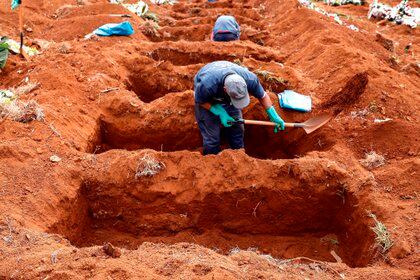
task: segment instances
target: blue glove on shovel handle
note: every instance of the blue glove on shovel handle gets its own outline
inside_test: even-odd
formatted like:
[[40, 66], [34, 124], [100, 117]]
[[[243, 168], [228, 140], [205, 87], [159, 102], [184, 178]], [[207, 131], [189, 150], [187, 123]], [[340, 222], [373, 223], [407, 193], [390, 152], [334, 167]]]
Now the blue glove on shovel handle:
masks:
[[219, 117], [223, 126], [226, 127], [230, 127], [234, 124], [235, 120], [235, 119], [230, 116], [226, 111], [221, 104], [215, 104], [210, 107], [210, 112], [211, 112]]
[[274, 106], [269, 107], [271, 108], [266, 109], [266, 111], [271, 122], [277, 123], [278, 125], [274, 128], [274, 132], [276, 133], [280, 130], [284, 130], [285, 128], [285, 123], [278, 114], [275, 109]]

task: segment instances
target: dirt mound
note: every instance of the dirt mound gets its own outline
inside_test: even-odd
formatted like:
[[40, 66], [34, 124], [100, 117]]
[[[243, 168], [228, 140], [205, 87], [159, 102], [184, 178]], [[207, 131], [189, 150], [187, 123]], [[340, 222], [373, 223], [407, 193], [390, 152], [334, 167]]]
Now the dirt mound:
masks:
[[[41, 54], [26, 61], [13, 54], [0, 74], [0, 89], [20, 90], [33, 83], [39, 85], [17, 97], [24, 102], [37, 101], [45, 118], [24, 123], [5, 118], [0, 120], [0, 279], [87, 279], [202, 279], [357, 279], [368, 276], [375, 278], [414, 279], [419, 277], [417, 244], [418, 234], [418, 133], [419, 76], [416, 70], [419, 41], [418, 30], [366, 20], [367, 6], [332, 7], [314, 1], [319, 7], [339, 14], [341, 19], [358, 27], [360, 31], [354, 31], [299, 5], [297, 1], [181, 1], [173, 5], [156, 5], [148, 2], [151, 12], [156, 14], [158, 23], [130, 14], [131, 18], [120, 18], [113, 15], [130, 13], [122, 7], [104, 0], [74, 1], [36, 1], [25, 2], [26, 43], [40, 48]], [[270, 127], [246, 126], [244, 151], [225, 150], [218, 155], [202, 156], [200, 135], [193, 114], [193, 77], [202, 66], [215, 60], [227, 60], [247, 67], [257, 74], [286, 122], [301, 122], [322, 112], [330, 112], [335, 116], [327, 125], [308, 136], [302, 129], [289, 129], [275, 135]], [[209, 38], [214, 20], [222, 14], [234, 14], [241, 26], [241, 42], [212, 43]], [[305, 114], [279, 108], [276, 94], [289, 88], [312, 97], [312, 112]], [[128, 37], [102, 37], [84, 40], [85, 35], [102, 24], [129, 20], [137, 33]], [[0, 34], [16, 39], [17, 11], [11, 12], [8, 3], [0, 6]], [[267, 116], [255, 99], [243, 112], [246, 118], [265, 120]], [[382, 165], [369, 169], [363, 165], [368, 154], [380, 157]]]

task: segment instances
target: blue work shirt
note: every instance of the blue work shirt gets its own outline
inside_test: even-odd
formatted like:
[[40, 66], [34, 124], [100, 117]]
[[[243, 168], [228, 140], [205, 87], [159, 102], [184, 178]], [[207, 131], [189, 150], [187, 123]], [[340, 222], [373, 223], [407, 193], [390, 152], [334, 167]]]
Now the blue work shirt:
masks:
[[246, 68], [230, 62], [228, 61], [217, 61], [208, 64], [201, 68], [194, 78], [194, 95], [196, 103], [227, 104], [231, 103], [229, 95], [224, 90], [224, 81], [227, 76], [231, 74], [238, 74], [245, 80], [249, 94], [259, 99], [265, 96], [265, 92], [257, 76]]
[[240, 28], [239, 25], [233, 16], [229, 16], [223, 15], [218, 17], [215, 23], [213, 30], [213, 36], [218, 33], [230, 33], [235, 34], [239, 36], [240, 32]]

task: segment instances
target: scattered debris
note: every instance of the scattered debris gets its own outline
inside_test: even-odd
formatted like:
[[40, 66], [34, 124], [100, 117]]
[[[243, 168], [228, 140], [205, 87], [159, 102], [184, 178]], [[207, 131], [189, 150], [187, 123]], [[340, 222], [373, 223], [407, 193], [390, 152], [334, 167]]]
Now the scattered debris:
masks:
[[333, 250], [330, 251], [331, 254], [335, 259], [338, 263], [342, 263], [342, 261], [341, 257], [339, 257], [337, 253]]
[[416, 28], [418, 23], [420, 20], [420, 8], [411, 8], [408, 4], [408, 0], [402, 0], [399, 4], [394, 7], [392, 7], [386, 4], [380, 3], [376, 0], [374, 0], [370, 7], [368, 14], [368, 19], [373, 17], [379, 19], [385, 19], [389, 21], [395, 22], [397, 24], [402, 24], [410, 26], [412, 28]]
[[364, 5], [365, 3], [365, 1], [363, 0], [324, 0], [324, 3], [328, 4], [326, 5], [337, 6], [350, 4], [359, 5]]
[[361, 160], [360, 161], [362, 165], [369, 169], [373, 169], [381, 166], [385, 164], [385, 158], [381, 155], [380, 155], [373, 151], [370, 152], [365, 154], [365, 159]]
[[164, 5], [166, 4], [173, 5], [178, 2], [175, 0], [151, 0], [151, 3], [158, 5]]
[[336, 270], [330, 266], [325, 262], [316, 260], [306, 257], [297, 257], [295, 258], [287, 259], [279, 261], [276, 263], [279, 265], [287, 264], [293, 262], [298, 262], [305, 261], [316, 264], [319, 264], [325, 267], [325, 269], [329, 270], [336, 274], [341, 278], [339, 279], [345, 279], [344, 274], [340, 273]]
[[371, 111], [367, 108], [364, 108], [364, 109], [357, 111], [351, 111], [351, 113], [350, 114], [352, 119], [357, 118], [363, 118], [367, 116], [370, 112]]
[[120, 17], [127, 18], [131, 18], [132, 16], [128, 14], [110, 14], [107, 16], [114, 17]]
[[10, 90], [0, 90], [0, 104], [7, 104], [9, 103], [16, 98], [15, 94]]
[[142, 17], [149, 11], [149, 7], [148, 6], [145, 2], [141, 1], [138, 2], [134, 4], [122, 4], [126, 9], [135, 14], [141, 17]]
[[236, 246], [236, 247], [231, 248], [229, 251], [229, 255], [233, 255], [238, 253], [242, 250], [240, 248]]
[[[144, 19], [149, 19], [155, 21], [153, 22], [157, 22], [159, 21], [157, 15], [149, 11], [149, 8], [147, 4], [143, 1], [138, 1], [137, 3], [131, 4], [123, 4], [124, 0], [110, 0], [111, 3], [115, 4], [119, 4], [121, 5], [131, 12], [143, 18]], [[171, 5], [176, 2], [173, 0], [155, 0], [161, 4], [171, 4]]]
[[101, 93], [107, 93], [112, 91], [119, 90], [119, 88], [117, 87], [109, 87], [111, 88], [107, 88], [101, 91]]
[[38, 88], [39, 88], [40, 84], [36, 82], [31, 82], [28, 80], [26, 84], [19, 87], [15, 89], [14, 90], [15, 95], [18, 96], [23, 96], [21, 95], [27, 94]]
[[32, 100], [26, 101], [28, 102], [18, 100], [16, 94], [9, 90], [0, 90], [0, 119], [5, 118], [10, 118], [15, 121], [26, 123], [33, 120], [44, 121], [44, 114], [43, 110], [36, 101]]
[[118, 258], [120, 257], [122, 253], [121, 254], [121, 249], [118, 248], [113, 246], [113, 245], [109, 242], [102, 246], [104, 252], [109, 256], [111, 256], [113, 258]]
[[259, 201], [253, 210], [252, 216], [253, 215], [256, 219], [257, 217], [257, 210], [259, 206], [262, 202], [262, 201], [263, 200]]
[[375, 220], [375, 226], [370, 228], [375, 232], [376, 236], [375, 241], [382, 254], [386, 253], [393, 245], [393, 241], [389, 232], [385, 225], [377, 219], [376, 215], [372, 213], [369, 213], [368, 216]]
[[[14, 53], [16, 54], [20, 53], [20, 43], [17, 42], [17, 41], [8, 38], [6, 41], [9, 47], [9, 50]], [[29, 47], [24, 45], [23, 47], [23, 51], [24, 51], [30, 56], [38, 55], [39, 53], [39, 51], [35, 48]]]
[[49, 158], [51, 162], [60, 162], [61, 160], [61, 158], [60, 157], [56, 155], [53, 155]]
[[52, 46], [54, 42], [46, 40], [40, 39], [36, 39], [32, 40], [32, 46], [37, 46], [40, 51], [44, 51], [48, 49]]
[[11, 244], [13, 242], [13, 238], [12, 234], [14, 231], [12, 224], [12, 220], [8, 217], [5, 218], [5, 219], [8, 229], [9, 233], [8, 235], [3, 237], [4, 242], [8, 243], [6, 244]]
[[53, 264], [57, 263], [57, 260], [58, 254], [61, 249], [60, 249], [53, 251], [53, 253], [51, 255], [51, 263]]
[[376, 119], [375, 117], [374, 122], [375, 123], [382, 123], [392, 121], [392, 119], [390, 118], [380, 119]]
[[351, 24], [344, 23], [340, 18], [338, 14], [334, 13], [329, 13], [321, 8], [316, 6], [311, 0], [298, 0], [301, 5], [307, 8], [315, 11], [323, 15], [331, 18], [337, 23], [340, 25], [342, 25], [354, 31], [359, 31], [359, 29], [355, 26]]
[[140, 160], [137, 167], [135, 177], [137, 179], [144, 176], [153, 176], [160, 172], [162, 170], [166, 168], [165, 164], [161, 162], [159, 162], [151, 156], [149, 154], [145, 154]]

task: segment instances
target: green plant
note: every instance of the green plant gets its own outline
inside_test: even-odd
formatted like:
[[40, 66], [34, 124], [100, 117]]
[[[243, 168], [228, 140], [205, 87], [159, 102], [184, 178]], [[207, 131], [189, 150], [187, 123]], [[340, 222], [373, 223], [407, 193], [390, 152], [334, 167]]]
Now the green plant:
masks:
[[9, 51], [9, 45], [7, 42], [8, 37], [2, 37], [0, 40], [0, 69], [5, 67], [7, 59], [8, 59]]
[[368, 216], [375, 220], [375, 226], [370, 228], [375, 232], [376, 236], [375, 240], [377, 245], [377, 246], [381, 252], [383, 254], [387, 252], [393, 245], [393, 241], [389, 232], [386, 226], [381, 222], [377, 219], [376, 215], [372, 214], [374, 213], [369, 213]]
[[159, 20], [158, 16], [154, 13], [148, 11], [148, 12], [143, 15], [142, 14], [142, 18], [146, 19], [151, 20], [157, 23], [159, 22]]

